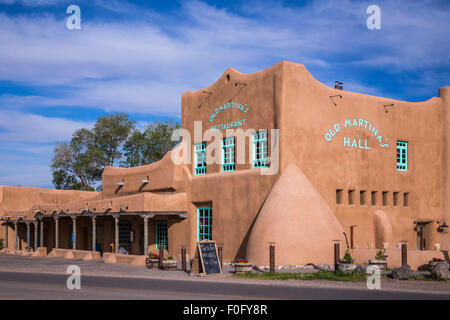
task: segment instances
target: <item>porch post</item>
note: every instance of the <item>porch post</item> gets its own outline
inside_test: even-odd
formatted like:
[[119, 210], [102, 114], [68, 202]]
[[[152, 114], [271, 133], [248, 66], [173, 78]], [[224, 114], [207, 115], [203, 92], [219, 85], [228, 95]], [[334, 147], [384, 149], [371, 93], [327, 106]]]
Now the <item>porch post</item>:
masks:
[[40, 220], [41, 221], [40, 226], [40, 246], [43, 247], [44, 247], [44, 222], [42, 217]]
[[144, 216], [144, 255], [147, 255], [148, 247], [148, 217], [146, 216]]
[[12, 223], [14, 223], [15, 235], [15, 240], [14, 249], [17, 250], [18, 248], [18, 222], [16, 221], [14, 222]]
[[37, 251], [38, 243], [38, 220], [36, 220], [33, 222], [34, 226], [34, 231], [35, 229], [34, 238], [34, 249], [35, 253]]
[[118, 253], [119, 251], [119, 216], [114, 216], [115, 222], [115, 253]]
[[96, 216], [91, 216], [92, 222], [92, 251], [96, 251]]
[[58, 249], [59, 247], [59, 216], [54, 216], [55, 224], [55, 248]]
[[5, 248], [8, 248], [8, 224], [9, 223], [5, 222]]
[[76, 226], [76, 219], [77, 217], [75, 216], [71, 216], [72, 220], [73, 224], [72, 223], [73, 228], [72, 233], [72, 246], [73, 250], [76, 250], [76, 241], [77, 239], [76, 234], [77, 236], [76, 231], [77, 230], [76, 228], [77, 224]]
[[29, 252], [31, 248], [30, 243], [30, 222], [28, 221], [26, 221], [27, 231], [27, 237], [26, 235], [27, 239], [26, 239], [27, 241], [27, 251]]

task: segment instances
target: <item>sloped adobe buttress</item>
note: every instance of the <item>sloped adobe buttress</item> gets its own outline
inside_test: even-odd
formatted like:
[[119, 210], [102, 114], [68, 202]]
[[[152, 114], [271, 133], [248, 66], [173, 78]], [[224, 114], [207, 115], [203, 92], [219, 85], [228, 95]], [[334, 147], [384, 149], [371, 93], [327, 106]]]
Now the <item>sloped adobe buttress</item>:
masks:
[[276, 242], [276, 265], [318, 263], [333, 263], [333, 240], [341, 239], [341, 245], [345, 243], [342, 227], [329, 207], [302, 171], [294, 164], [289, 164], [272, 189], [256, 219], [250, 235], [247, 247], [247, 258], [253, 265], [269, 265], [269, 257], [268, 242]]

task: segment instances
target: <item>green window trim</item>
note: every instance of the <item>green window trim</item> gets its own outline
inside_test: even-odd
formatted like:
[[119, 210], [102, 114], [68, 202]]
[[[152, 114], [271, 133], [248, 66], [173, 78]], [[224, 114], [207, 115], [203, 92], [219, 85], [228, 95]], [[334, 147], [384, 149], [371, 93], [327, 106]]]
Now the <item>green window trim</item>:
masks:
[[268, 143], [267, 130], [260, 130], [260, 131], [253, 134], [253, 168], [269, 167], [268, 150]]
[[201, 175], [206, 174], [206, 142], [203, 142], [199, 144], [195, 144], [194, 149], [195, 147], [195, 175]]
[[222, 170], [223, 172], [227, 172], [234, 171], [235, 169], [235, 137], [229, 137], [231, 138], [226, 138], [222, 140]]
[[208, 240], [212, 240], [212, 208], [210, 207], [200, 207], [198, 208], [197, 209], [197, 241]]
[[167, 220], [157, 220], [156, 223], [156, 247], [158, 250], [161, 246], [168, 250], [168, 224]]
[[408, 142], [404, 141], [397, 141], [397, 170], [400, 171], [407, 171], [408, 168], [407, 163], [408, 154], [407, 150], [408, 146]]

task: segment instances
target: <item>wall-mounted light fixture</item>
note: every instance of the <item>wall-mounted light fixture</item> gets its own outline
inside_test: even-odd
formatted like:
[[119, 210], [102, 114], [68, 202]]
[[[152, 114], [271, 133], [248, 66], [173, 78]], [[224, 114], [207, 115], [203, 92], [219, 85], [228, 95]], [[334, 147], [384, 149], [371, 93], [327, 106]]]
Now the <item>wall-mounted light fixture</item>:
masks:
[[393, 104], [388, 104], [384, 105], [385, 113], [388, 113], [388, 108], [386, 107], [394, 107], [395, 104], [391, 103]]
[[336, 104], [335, 101], [332, 99], [338, 97], [341, 99], [342, 99], [342, 95], [331, 95], [333, 96], [329, 96], [331, 101], [333, 102], [334, 106], [337, 106], [337, 102]]
[[438, 226], [439, 224], [437, 231], [439, 232], [443, 232], [447, 230], [448, 230], [448, 224], [447, 226], [444, 219], [440, 221], [437, 221]]
[[117, 186], [120, 187], [124, 186], [124, 180], [122, 177], [122, 181], [114, 184]]
[[141, 180], [142, 185], [143, 184], [145, 184], [149, 183], [149, 178], [150, 177], [146, 176], [146, 179]]

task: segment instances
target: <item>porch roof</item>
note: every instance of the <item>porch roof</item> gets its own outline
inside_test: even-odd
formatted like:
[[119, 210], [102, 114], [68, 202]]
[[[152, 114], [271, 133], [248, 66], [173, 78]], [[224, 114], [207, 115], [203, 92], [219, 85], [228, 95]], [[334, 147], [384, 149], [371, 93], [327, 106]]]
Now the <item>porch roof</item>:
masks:
[[177, 215], [180, 217], [186, 217], [186, 193], [160, 194], [146, 192], [138, 194], [109, 199], [81, 202], [77, 202], [58, 204], [35, 205], [30, 210], [19, 212], [10, 211], [1, 219], [5, 221], [34, 220], [37, 216], [46, 217], [56, 216], [105, 215], [109, 215], [118, 214], [122, 215], [139, 214], [146, 214], [150, 217], [157, 215]]

